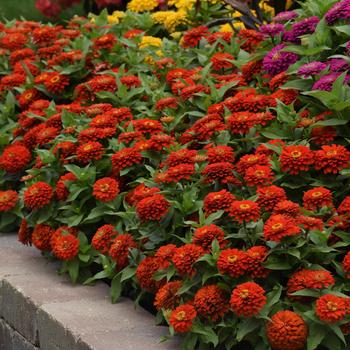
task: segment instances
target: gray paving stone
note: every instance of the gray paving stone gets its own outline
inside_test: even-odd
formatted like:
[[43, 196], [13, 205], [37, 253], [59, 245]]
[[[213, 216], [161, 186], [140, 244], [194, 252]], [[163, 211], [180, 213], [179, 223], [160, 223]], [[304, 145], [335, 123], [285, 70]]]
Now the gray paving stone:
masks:
[[39, 349], [29, 342], [17, 332], [13, 329], [2, 319], [0, 319], [0, 349], [3, 350], [39, 350]]

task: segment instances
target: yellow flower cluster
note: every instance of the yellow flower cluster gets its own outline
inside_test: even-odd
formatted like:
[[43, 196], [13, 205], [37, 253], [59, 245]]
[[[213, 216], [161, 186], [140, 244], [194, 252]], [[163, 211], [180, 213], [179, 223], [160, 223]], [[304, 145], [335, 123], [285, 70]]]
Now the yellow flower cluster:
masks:
[[143, 49], [149, 47], [161, 47], [163, 43], [162, 40], [162, 39], [156, 37], [150, 36], [143, 36], [141, 41], [139, 45], [140, 48]]
[[116, 24], [120, 23], [120, 21], [125, 15], [126, 14], [122, 11], [115, 11], [110, 15], [108, 17], [108, 23], [111, 24]]
[[178, 11], [159, 11], [152, 14], [152, 17], [155, 23], [163, 24], [167, 31], [171, 33], [175, 31], [175, 30], [178, 25], [186, 23], [187, 12], [180, 10]]
[[178, 9], [181, 10], [186, 11], [190, 10], [193, 6], [195, 4], [196, 0], [169, 0], [168, 3], [169, 6], [174, 6]]
[[142, 12], [151, 11], [155, 9], [159, 4], [157, 0], [131, 0], [128, 4], [127, 6], [128, 10], [139, 13]]

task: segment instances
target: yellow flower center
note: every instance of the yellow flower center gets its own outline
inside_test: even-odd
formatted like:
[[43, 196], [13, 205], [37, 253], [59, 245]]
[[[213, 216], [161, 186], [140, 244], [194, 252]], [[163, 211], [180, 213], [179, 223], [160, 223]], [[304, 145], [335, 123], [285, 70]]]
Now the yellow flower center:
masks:
[[272, 229], [275, 230], [277, 230], [283, 227], [283, 224], [281, 223], [277, 223], [273, 225], [272, 224]]
[[292, 153], [291, 151], [291, 156], [294, 158], [298, 158], [303, 154], [299, 151], [293, 151]]
[[240, 209], [245, 210], [249, 209], [252, 207], [248, 204], [240, 204], [239, 208], [240, 206]]
[[230, 255], [232, 256], [228, 256], [227, 259], [228, 262], [233, 263], [237, 260], [237, 256], [235, 255]]
[[176, 316], [176, 318], [178, 321], [182, 321], [184, 320], [186, 315], [185, 311], [179, 311]]
[[249, 290], [245, 289], [241, 291], [240, 296], [243, 300], [244, 299], [248, 297], [249, 295]]

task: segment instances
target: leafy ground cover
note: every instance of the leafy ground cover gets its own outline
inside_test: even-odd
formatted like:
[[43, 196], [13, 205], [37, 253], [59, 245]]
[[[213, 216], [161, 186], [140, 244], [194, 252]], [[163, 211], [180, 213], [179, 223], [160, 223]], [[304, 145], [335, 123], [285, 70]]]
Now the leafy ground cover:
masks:
[[[19, 239], [23, 244], [32, 244], [48, 256], [62, 260], [62, 273], [68, 272], [74, 282], [91, 283], [99, 279], [110, 280], [112, 302], [123, 293], [133, 294], [138, 302], [151, 302], [157, 313], [157, 322], [169, 324], [169, 335], [183, 334], [183, 349], [228, 349], [239, 348], [288, 350], [309, 349], [347, 349], [349, 326], [350, 221], [349, 72], [350, 1], [304, 1], [300, 10], [281, 13], [257, 30], [197, 26], [180, 33], [170, 26], [167, 14], [138, 14], [129, 12], [72, 19], [66, 27], [22, 21], [2, 25], [1, 46], [0, 158], [1, 178], [0, 204], [1, 230], [12, 229], [20, 220]], [[189, 25], [185, 15], [176, 25]], [[208, 9], [223, 5], [208, 3]]]

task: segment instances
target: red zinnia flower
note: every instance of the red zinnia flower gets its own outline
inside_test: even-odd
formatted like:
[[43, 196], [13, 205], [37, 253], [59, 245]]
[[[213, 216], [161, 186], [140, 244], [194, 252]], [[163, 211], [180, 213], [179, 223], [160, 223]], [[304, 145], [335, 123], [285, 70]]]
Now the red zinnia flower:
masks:
[[232, 203], [229, 210], [229, 216], [231, 216], [234, 220], [239, 222], [240, 223], [252, 221], [258, 221], [260, 217], [260, 210], [258, 204], [254, 202], [249, 200], [245, 200], [239, 201], [236, 200], [232, 202]]
[[110, 33], [98, 37], [94, 39], [93, 40], [93, 48], [97, 50], [104, 49], [111, 49], [116, 44], [117, 40], [115, 35]]
[[127, 266], [129, 261], [129, 249], [132, 248], [137, 248], [137, 245], [133, 238], [130, 234], [124, 234], [117, 236], [113, 241], [109, 250], [109, 254], [113, 261], [115, 261], [117, 270], [120, 270]]
[[315, 152], [315, 169], [323, 171], [324, 174], [337, 174], [341, 170], [345, 168], [350, 165], [350, 153], [345, 147], [338, 145], [333, 144], [329, 146], [322, 146], [322, 149]]
[[208, 28], [205, 26], [199, 26], [186, 31], [183, 36], [182, 41], [183, 39], [182, 46], [186, 48], [193, 47], [197, 46], [201, 39], [205, 37], [208, 33]]
[[93, 196], [98, 200], [102, 202], [107, 202], [111, 201], [115, 199], [119, 192], [119, 187], [118, 183], [114, 178], [106, 177], [96, 181], [93, 186]]
[[26, 220], [22, 218], [21, 223], [18, 232], [18, 241], [25, 245], [32, 245], [32, 237], [33, 229], [29, 228]]
[[273, 185], [272, 186], [262, 187], [258, 188], [257, 191], [258, 199], [257, 201], [260, 207], [264, 208], [265, 210], [270, 211], [274, 209], [274, 208], [279, 202], [287, 199], [287, 197], [284, 189], [280, 187]]
[[173, 310], [170, 316], [169, 322], [172, 327], [174, 328], [175, 332], [182, 333], [184, 333], [190, 331], [192, 326], [193, 322], [197, 315], [197, 313], [195, 309], [192, 305], [186, 304], [184, 304], [179, 306], [174, 310]]
[[28, 187], [24, 192], [24, 203], [26, 207], [32, 209], [32, 210], [41, 208], [50, 203], [53, 196], [53, 191], [52, 187], [48, 184], [44, 182], [38, 182]]
[[230, 162], [234, 162], [234, 151], [232, 147], [226, 146], [217, 146], [213, 147], [210, 147], [207, 152], [207, 158], [209, 163]]
[[342, 262], [343, 268], [347, 275], [347, 278], [350, 278], [350, 252], [348, 252], [345, 256]]
[[145, 198], [139, 201], [136, 205], [136, 211], [138, 216], [141, 221], [159, 221], [169, 212], [170, 204], [163, 195], [159, 194], [155, 194]]
[[224, 210], [226, 211], [230, 208], [231, 204], [235, 199], [235, 198], [236, 197], [226, 190], [222, 190], [218, 192], [212, 192], [207, 195], [204, 199], [203, 209], [207, 216], [215, 212], [220, 210]]
[[10, 173], [15, 173], [20, 171], [28, 165], [32, 158], [31, 153], [28, 148], [22, 145], [15, 144], [13, 145], [7, 146], [0, 157], [0, 168]]
[[44, 251], [50, 251], [51, 247], [51, 238], [55, 231], [53, 228], [48, 225], [42, 224], [37, 224], [39, 225], [35, 225], [32, 235], [32, 242], [37, 249]]
[[283, 310], [278, 312], [271, 317], [271, 321], [267, 323], [266, 330], [266, 334], [270, 345], [273, 349], [278, 350], [299, 350], [303, 349], [306, 343], [307, 338], [308, 334], [308, 329], [307, 325], [300, 315], [288, 310]]
[[235, 60], [234, 59], [234, 58], [231, 54], [227, 53], [219, 52], [217, 53], [216, 53], [211, 57], [210, 61], [212, 64], [214, 70], [218, 70], [228, 68], [226, 69], [231, 68], [233, 67], [233, 63], [229, 61]]
[[237, 169], [238, 172], [243, 175], [249, 168], [255, 165], [265, 166], [269, 166], [270, 165], [270, 161], [269, 157], [264, 154], [248, 154], [243, 156], [242, 156], [239, 161], [236, 165]]
[[155, 296], [154, 306], [155, 306], [158, 311], [162, 309], [169, 310], [173, 310], [178, 305], [180, 301], [180, 297], [177, 294], [177, 293], [183, 283], [180, 281], [172, 281], [174, 282], [169, 282], [167, 283], [158, 290]]
[[177, 248], [172, 258], [172, 260], [177, 270], [180, 275], [187, 275], [191, 276], [195, 273], [195, 269], [193, 267], [194, 263], [205, 253], [201, 247], [194, 244], [186, 244], [178, 248]]
[[266, 260], [269, 251], [267, 247], [263, 246], [254, 246], [250, 248], [246, 251], [246, 252], [248, 260], [247, 267], [248, 265], [248, 271], [250, 275], [253, 279], [256, 278], [266, 278], [270, 272], [271, 271], [266, 268], [261, 264]]
[[305, 269], [298, 271], [293, 274], [288, 281], [287, 286], [287, 293], [289, 297], [297, 300], [301, 300], [305, 299], [297, 296], [292, 296], [293, 293], [303, 289], [324, 289], [334, 285], [335, 281], [331, 273], [325, 270], [310, 270]]
[[228, 296], [226, 292], [217, 285], [209, 285], [203, 287], [197, 291], [196, 295], [195, 293], [193, 304], [198, 314], [211, 320], [215, 322], [222, 318], [226, 314], [228, 310]]
[[56, 184], [56, 196], [58, 200], [65, 200], [69, 196], [69, 192], [66, 186], [65, 182], [68, 181], [73, 181], [77, 180], [76, 176], [75, 175], [71, 173], [67, 173], [59, 178], [58, 182]]
[[265, 222], [264, 227], [264, 235], [265, 239], [276, 242], [280, 242], [284, 237], [296, 235], [302, 231], [300, 229], [290, 217], [284, 215], [278, 214], [274, 215], [270, 215], [272, 216]]
[[72, 234], [68, 234], [66, 235], [62, 235], [56, 238], [52, 251], [55, 256], [59, 259], [68, 261], [73, 259], [78, 255], [80, 242], [79, 239]]
[[314, 156], [312, 151], [308, 147], [300, 145], [295, 146], [285, 146], [280, 156], [280, 162], [282, 171], [287, 172], [293, 175], [299, 174], [302, 171], [308, 171], [310, 167], [314, 162]]
[[6, 212], [11, 210], [16, 206], [18, 199], [18, 193], [15, 191], [11, 190], [1, 191], [0, 189], [0, 212]]
[[48, 77], [44, 80], [44, 85], [48, 92], [54, 94], [59, 94], [63, 92], [65, 88], [69, 85], [69, 78], [67, 75], [63, 75], [57, 72], [51, 72], [53, 73], [49, 73]]
[[227, 244], [227, 241], [225, 241], [224, 236], [225, 234], [223, 230], [217, 226], [213, 224], [209, 224], [211, 225], [204, 226], [195, 230], [192, 240], [193, 243], [200, 246], [204, 249], [205, 252], [210, 252], [212, 244], [212, 243], [215, 239], [217, 240], [220, 247], [220, 248], [224, 248]]
[[112, 165], [114, 170], [118, 172], [124, 169], [132, 166], [135, 164], [140, 164], [142, 160], [142, 156], [140, 152], [134, 148], [125, 148], [121, 150], [116, 152], [111, 158]]
[[230, 301], [231, 309], [239, 316], [247, 317], [251, 317], [257, 315], [266, 304], [266, 298], [264, 289], [259, 285], [254, 282], [247, 282], [238, 285], [233, 291], [231, 297]]
[[155, 108], [158, 111], [162, 111], [166, 108], [176, 109], [178, 106], [178, 102], [177, 98], [173, 97], [166, 97], [168, 98], [163, 98], [157, 101]]
[[227, 249], [222, 251], [217, 261], [217, 265], [218, 269], [221, 274], [228, 274], [233, 278], [237, 278], [245, 274], [248, 268], [248, 257], [246, 253], [242, 251], [235, 248]]
[[125, 198], [128, 204], [133, 205], [133, 206], [143, 199], [147, 198], [152, 196], [160, 191], [157, 187], [150, 188], [144, 185], [145, 184], [141, 184], [137, 186], [127, 194]]
[[284, 200], [282, 201], [277, 203], [274, 208], [273, 210], [273, 214], [280, 214], [292, 217], [293, 218], [295, 218], [299, 216], [300, 214], [300, 209], [299, 204], [288, 200]]
[[315, 312], [321, 321], [328, 323], [336, 323], [342, 320], [348, 313], [348, 304], [347, 299], [330, 294], [326, 294], [317, 299]]
[[233, 175], [234, 165], [230, 163], [226, 162], [218, 162], [220, 163], [215, 163], [206, 165], [204, 169], [202, 171], [202, 175], [205, 176], [207, 182], [213, 182], [217, 180], [223, 183], [230, 182], [233, 177]]
[[154, 293], [165, 283], [165, 279], [160, 280], [158, 281], [154, 279], [154, 275], [156, 272], [166, 268], [170, 263], [158, 257], [147, 257], [141, 261], [136, 270], [136, 276], [140, 287], [148, 291], [149, 292]]
[[107, 254], [109, 250], [113, 240], [115, 239], [118, 234], [118, 233], [114, 228], [112, 225], [108, 224], [101, 226], [96, 232], [93, 237], [91, 243], [92, 247], [103, 254]]
[[81, 163], [86, 164], [90, 162], [90, 161], [97, 160], [101, 159], [104, 152], [104, 149], [101, 143], [97, 142], [88, 142], [85, 144], [81, 145], [77, 148], [76, 155], [77, 153], [77, 158]]
[[268, 166], [264, 166], [256, 165], [247, 169], [245, 173], [244, 179], [246, 182], [248, 186], [259, 186], [271, 184], [274, 179], [274, 175], [270, 167]]
[[303, 205], [305, 209], [310, 210], [316, 210], [326, 206], [329, 207], [333, 207], [333, 200], [331, 191], [323, 187], [317, 187], [312, 189], [305, 192], [303, 196]]

